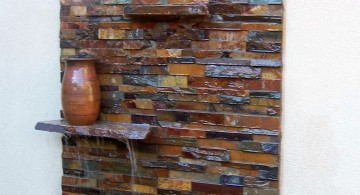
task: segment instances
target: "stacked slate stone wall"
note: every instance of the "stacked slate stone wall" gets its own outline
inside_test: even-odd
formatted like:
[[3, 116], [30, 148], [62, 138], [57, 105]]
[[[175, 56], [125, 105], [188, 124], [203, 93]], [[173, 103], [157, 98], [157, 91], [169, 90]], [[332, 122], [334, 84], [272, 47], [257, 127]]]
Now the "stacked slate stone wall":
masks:
[[[118, 140], [97, 138], [69, 137], [63, 139], [63, 163], [64, 175], [62, 180], [63, 194], [131, 194], [131, 190], [141, 194], [258, 194], [271, 195], [278, 194], [279, 146], [281, 100], [282, 17], [283, 9], [281, 0], [103, 0], [61, 0], [61, 67], [64, 68], [63, 58], [84, 52], [98, 57], [97, 70], [101, 84], [102, 96], [101, 115], [99, 120], [129, 123], [144, 123], [152, 125], [151, 134], [146, 140], [133, 142], [137, 164], [136, 178], [131, 179], [133, 174], [126, 144]], [[147, 6], [153, 4], [163, 6], [154, 11], [169, 16], [149, 17], [132, 9], [132, 16], [124, 14], [130, 5]], [[208, 10], [208, 16], [199, 16], [181, 13], [181, 4], [194, 4], [194, 6], [205, 6]], [[184, 14], [180, 17], [170, 16], [177, 13]], [[179, 8], [173, 9], [174, 4]]]

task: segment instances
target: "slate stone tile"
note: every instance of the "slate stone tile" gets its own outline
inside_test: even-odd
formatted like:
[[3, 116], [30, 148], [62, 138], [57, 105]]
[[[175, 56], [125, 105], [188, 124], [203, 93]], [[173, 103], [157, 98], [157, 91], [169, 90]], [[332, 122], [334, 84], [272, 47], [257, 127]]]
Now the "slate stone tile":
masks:
[[282, 47], [281, 43], [273, 43], [255, 42], [247, 42], [246, 47], [246, 51], [249, 52], [269, 53], [278, 53], [282, 51]]
[[70, 175], [80, 177], [84, 177], [85, 175], [85, 171], [81, 170], [68, 169], [64, 168], [63, 170], [63, 174], [66, 175]]
[[270, 195], [279, 195], [279, 191], [276, 189], [268, 189], [254, 188], [244, 187], [243, 192], [245, 194], [253, 194]]
[[118, 86], [104, 85], [100, 85], [100, 90], [103, 91], [118, 91]]
[[262, 151], [267, 152], [265, 153], [279, 154], [279, 144], [277, 143], [264, 142], [260, 144], [262, 145]]
[[167, 35], [169, 39], [182, 40], [207, 40], [209, 39], [209, 35], [207, 31], [206, 30], [194, 29], [189, 29], [180, 28], [176, 29], [167, 29]]
[[220, 149], [208, 148], [204, 148], [186, 147], [182, 147], [182, 152], [188, 154], [192, 157], [198, 159], [203, 159], [211, 161], [229, 161], [230, 159], [230, 154], [229, 150]]
[[196, 59], [196, 63], [200, 64], [215, 65], [223, 65], [246, 66], [250, 65], [251, 61], [249, 60], [241, 60], [237, 59], [227, 58], [223, 57], [225, 58], [198, 58]]
[[166, 65], [167, 63], [167, 58], [155, 57], [138, 57], [132, 56], [127, 58], [127, 64], [131, 64], [146, 65]]
[[62, 185], [62, 189], [64, 192], [68, 192], [77, 193], [93, 195], [98, 194], [103, 194], [104, 192], [104, 190], [97, 188], [93, 188], [81, 187], [70, 185]]
[[171, 189], [162, 189], [158, 188], [157, 191], [158, 194], [165, 195], [191, 195], [194, 194], [190, 191], [175, 190]]
[[245, 151], [254, 152], [262, 152], [263, 150], [262, 143], [258, 142], [246, 141], [242, 141], [241, 144], [241, 150]]
[[180, 162], [174, 163], [176, 162], [171, 162], [153, 161], [141, 161], [141, 166], [145, 167], [156, 168], [166, 168], [172, 170], [184, 171], [191, 172], [205, 172], [205, 167], [204, 165], [192, 164]]
[[167, 59], [169, 60], [169, 63], [174, 64], [192, 64], [196, 62], [196, 59], [193, 57], [174, 57], [176, 58], [171, 58]]
[[73, 40], [61, 40], [60, 43], [60, 47], [63, 48], [77, 48], [78, 46], [77, 42]]
[[220, 183], [223, 185], [242, 186], [244, 186], [244, 178], [240, 176], [230, 175], [221, 175], [220, 179]]
[[216, 3], [212, 3], [208, 5], [208, 9], [210, 14], [223, 13], [241, 14], [241, 4], [230, 4]]
[[101, 98], [104, 99], [108, 99], [117, 100], [124, 99], [124, 93], [120, 91], [105, 91], [107, 92], [103, 91], [105, 92], [101, 92]]
[[[119, 64], [97, 64], [96, 67], [96, 71], [99, 73], [103, 73], [101, 74], [107, 73], [111, 73], [111, 74], [115, 73], [124, 74], [132, 74], [130, 75], [139, 74], [140, 72], [140, 67], [139, 65], [127, 66], [129, 65]], [[134, 77], [136, 77], [135, 75]]]
[[238, 132], [229, 132], [211, 131], [207, 131], [206, 134], [206, 138], [213, 139], [223, 139], [227, 140], [236, 141], [252, 140], [252, 136], [253, 137], [251, 134], [247, 134]]
[[249, 31], [248, 34], [248, 39], [249, 41], [262, 42], [269, 42], [278, 43], [282, 41], [282, 32], [278, 32], [264, 31]]
[[192, 182], [192, 191], [195, 194], [199, 193], [200, 194], [238, 194], [242, 194], [242, 187], [236, 186], [229, 186], [216, 184], [204, 183], [196, 182]]
[[271, 91], [255, 90], [257, 91], [253, 90], [250, 90], [250, 97], [265, 98], [276, 99], [280, 99], [281, 97], [281, 93], [277, 91]]
[[205, 183], [214, 184], [219, 184], [220, 182], [220, 176], [219, 174], [207, 173], [189, 172], [180, 171], [170, 170], [170, 172], [169, 177], [174, 178], [180, 178], [188, 181]]
[[125, 39], [144, 39], [144, 29], [136, 29], [132, 30], [126, 30], [125, 33]]
[[107, 99], [101, 99], [101, 107], [104, 108], [118, 108], [120, 106], [120, 102], [119, 100]]
[[245, 97], [233, 96], [221, 95], [220, 98], [220, 103], [229, 104], [246, 104], [250, 103], [250, 97]]
[[157, 94], [151, 93], [126, 93], [124, 94], [126, 99], [149, 99], [155, 101], [166, 101], [168, 99], [168, 95], [163, 93], [155, 93]]
[[266, 180], [278, 180], [278, 171], [277, 169], [274, 169], [270, 170], [259, 170], [258, 175], [259, 179]]
[[131, 121], [136, 124], [145, 124], [156, 125], [157, 123], [156, 116], [152, 116], [140, 115], [131, 115]]
[[249, 3], [252, 4], [282, 4], [282, 0], [249, 0]]
[[259, 16], [282, 16], [283, 12], [283, 8], [282, 5], [275, 5], [257, 4], [242, 4], [242, 8], [241, 6], [242, 12], [240, 13], [244, 15]]
[[155, 66], [151, 66], [145, 65], [147, 66], [141, 66], [140, 73], [142, 74], [146, 74], [163, 75], [167, 75], [169, 74], [168, 67], [169, 66], [161, 66], [157, 65]]
[[212, 22], [232, 22], [230, 21], [237, 22], [261, 22], [266, 23], [264, 22], [272, 23], [276, 23], [281, 24], [282, 22], [282, 17], [280, 16], [250, 16], [238, 14], [214, 14], [216, 15], [211, 15], [210, 18]]
[[251, 66], [268, 67], [281, 67], [282, 65], [282, 61], [280, 60], [270, 60], [256, 59], [252, 59], [251, 62]]
[[246, 79], [255, 78], [260, 78], [261, 76], [261, 69], [259, 68], [255, 68], [247, 66], [222, 66], [212, 65], [208, 65], [207, 67], [206, 65], [205, 75], [211, 77], [223, 77], [242, 78], [248, 78]]
[[158, 86], [158, 76], [156, 75], [124, 75], [123, 78], [123, 83], [128, 85], [143, 86]]

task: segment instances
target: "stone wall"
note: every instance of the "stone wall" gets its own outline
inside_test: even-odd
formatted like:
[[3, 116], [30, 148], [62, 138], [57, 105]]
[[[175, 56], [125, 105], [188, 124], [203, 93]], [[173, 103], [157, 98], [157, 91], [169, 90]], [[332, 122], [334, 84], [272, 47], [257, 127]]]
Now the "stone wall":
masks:
[[132, 183], [130, 160], [126, 144], [118, 140], [94, 138], [68, 137], [63, 139], [63, 162], [64, 174], [62, 183], [64, 194], [76, 193], [85, 194], [130, 194], [131, 190], [144, 194], [278, 194], [279, 144], [281, 97], [281, 67], [282, 15], [283, 9], [280, 0], [170, 0], [166, 1], [148, 0], [61, 0], [61, 36], [62, 60], [69, 56], [85, 52], [98, 58], [97, 70], [102, 88], [102, 109], [100, 120], [130, 123], [146, 123], [152, 125], [152, 132], [146, 140], [133, 142], [137, 163], [137, 174]]

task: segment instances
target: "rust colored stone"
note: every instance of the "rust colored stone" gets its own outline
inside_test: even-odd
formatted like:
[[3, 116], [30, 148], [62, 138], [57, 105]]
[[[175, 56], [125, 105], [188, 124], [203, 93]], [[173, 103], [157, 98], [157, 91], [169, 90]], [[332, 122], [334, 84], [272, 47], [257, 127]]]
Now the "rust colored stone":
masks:
[[175, 189], [182, 190], [191, 191], [191, 182], [189, 181], [185, 181], [172, 179], [160, 178], [158, 180], [158, 187], [164, 189]]
[[226, 115], [225, 118], [225, 126], [247, 127], [256, 128], [260, 128], [277, 130], [280, 129], [280, 119], [277, 117], [267, 117], [269, 116], [264, 117], [256, 116], [230, 115]]
[[182, 64], [170, 64], [168, 65], [169, 69], [169, 74], [174, 75], [183, 75], [200, 76], [204, 76], [205, 74], [205, 67], [204, 65]]
[[233, 150], [229, 153], [231, 153], [231, 161], [238, 161], [246, 163], [264, 164], [269, 165], [275, 166], [273, 165], [278, 165], [279, 161], [278, 157], [277, 155], [269, 154], [256, 153], [237, 151], [233, 151]]
[[89, 26], [88, 22], [61, 22], [61, 29], [88, 29], [89, 27]]

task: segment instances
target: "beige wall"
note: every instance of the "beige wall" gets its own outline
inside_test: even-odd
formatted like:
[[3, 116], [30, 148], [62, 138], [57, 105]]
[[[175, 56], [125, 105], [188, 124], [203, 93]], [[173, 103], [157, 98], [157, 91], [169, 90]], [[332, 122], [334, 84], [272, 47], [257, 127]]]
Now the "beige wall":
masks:
[[[332, 1], [316, 0], [310, 1], [288, 0], [286, 4], [286, 40], [286, 46], [284, 76], [284, 107], [283, 124], [281, 190], [283, 195], [302, 195], [306, 194], [317, 195], [358, 194], [360, 190], [358, 173], [360, 173], [360, 107], [357, 102], [360, 98], [360, 14], [359, 10], [360, 2], [356, 0]], [[19, 195], [52, 195], [61, 194], [60, 182], [61, 174], [61, 144], [59, 135], [32, 130], [37, 120], [57, 119], [60, 106], [60, 93], [58, 59], [59, 55], [58, 28], [59, 30], [59, 0], [2, 0], [0, 8], [0, 110], [0, 168], [0, 194]]]
[[61, 195], [61, 143], [60, 135], [37, 131], [33, 130], [37, 121], [55, 119], [59, 117], [60, 100], [59, 69], [58, 63], [60, 54], [58, 37], [59, 21], [59, 0], [0, 0], [0, 7], [0, 125], [0, 194], [5, 195]]
[[359, 104], [360, 94], [360, 1], [356, 0], [314, 0], [310, 1], [286, 0], [286, 40], [284, 77], [284, 96], [282, 150], [282, 182], [282, 195], [354, 195], [360, 193], [360, 108]]

